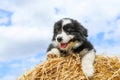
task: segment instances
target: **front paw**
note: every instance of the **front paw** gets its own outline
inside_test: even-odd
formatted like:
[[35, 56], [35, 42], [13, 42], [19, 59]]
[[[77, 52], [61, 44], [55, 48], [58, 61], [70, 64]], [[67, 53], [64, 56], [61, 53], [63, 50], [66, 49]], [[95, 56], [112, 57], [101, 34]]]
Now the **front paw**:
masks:
[[54, 48], [52, 50], [47, 53], [47, 58], [48, 60], [54, 58], [60, 57], [60, 53], [58, 49]]
[[84, 72], [86, 76], [86, 77], [91, 78], [94, 76], [94, 71], [91, 67], [91, 69], [86, 69], [89, 71], [85, 72]]
[[47, 53], [47, 59], [59, 57], [55, 54], [53, 53]]

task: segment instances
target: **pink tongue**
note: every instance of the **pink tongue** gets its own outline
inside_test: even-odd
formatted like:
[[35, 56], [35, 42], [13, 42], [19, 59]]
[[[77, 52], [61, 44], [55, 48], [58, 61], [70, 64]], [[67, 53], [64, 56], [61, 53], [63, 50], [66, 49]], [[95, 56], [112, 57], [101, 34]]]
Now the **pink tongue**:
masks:
[[66, 48], [67, 47], [67, 43], [61, 43], [60, 46], [62, 48]]

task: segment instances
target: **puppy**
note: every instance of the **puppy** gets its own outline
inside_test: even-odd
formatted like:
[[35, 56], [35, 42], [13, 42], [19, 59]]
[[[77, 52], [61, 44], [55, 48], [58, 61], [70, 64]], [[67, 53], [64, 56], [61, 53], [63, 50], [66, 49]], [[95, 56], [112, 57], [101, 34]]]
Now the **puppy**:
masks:
[[[82, 59], [82, 67], [84, 74], [88, 77], [92, 77], [94, 73], [94, 67], [93, 65], [95, 57], [95, 50], [93, 46], [87, 39], [88, 36], [87, 29], [82, 26], [79, 22], [73, 19], [68, 18], [64, 18], [58, 21], [54, 24], [54, 33], [53, 35], [52, 42], [49, 46], [47, 50], [47, 59], [50, 59], [55, 57], [59, 57], [63, 55], [68, 55], [69, 53], [69, 51], [73, 51], [73, 53], [77, 53], [81, 55]], [[73, 43], [75, 44], [72, 44], [72, 46], [69, 44]]]

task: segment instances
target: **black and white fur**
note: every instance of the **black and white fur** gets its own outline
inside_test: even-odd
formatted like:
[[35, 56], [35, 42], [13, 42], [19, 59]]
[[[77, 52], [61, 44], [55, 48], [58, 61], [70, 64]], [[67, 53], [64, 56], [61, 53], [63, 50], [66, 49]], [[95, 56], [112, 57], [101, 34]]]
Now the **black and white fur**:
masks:
[[[49, 46], [47, 52], [47, 56], [48, 60], [50, 58], [49, 55], [54, 55], [58, 57], [62, 56], [62, 54], [66, 54], [66, 56], [69, 52], [65, 49], [60, 47], [60, 44], [64, 43], [68, 45], [71, 42], [76, 42], [76, 41], [78, 42], [74, 44], [72, 48], [73, 53], [77, 53], [82, 55], [82, 67], [84, 74], [88, 77], [92, 77], [94, 73], [94, 67], [93, 65], [95, 57], [95, 51], [93, 46], [92, 45], [87, 39], [88, 36], [87, 29], [82, 26], [78, 21], [68, 18], [64, 18], [60, 20], [54, 24], [54, 33], [53, 37], [52, 42]], [[87, 50], [83, 53], [79, 53], [84, 50], [85, 50]]]

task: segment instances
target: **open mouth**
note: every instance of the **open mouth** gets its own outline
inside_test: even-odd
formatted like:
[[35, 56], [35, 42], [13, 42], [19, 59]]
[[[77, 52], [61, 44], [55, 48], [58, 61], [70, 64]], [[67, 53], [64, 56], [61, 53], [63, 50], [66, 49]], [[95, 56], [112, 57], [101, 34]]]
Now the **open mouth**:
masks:
[[68, 44], [66, 43], [60, 43], [60, 48], [64, 49], [65, 48], [66, 48]]

